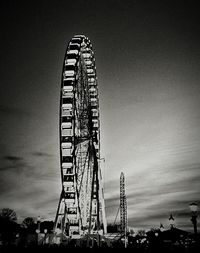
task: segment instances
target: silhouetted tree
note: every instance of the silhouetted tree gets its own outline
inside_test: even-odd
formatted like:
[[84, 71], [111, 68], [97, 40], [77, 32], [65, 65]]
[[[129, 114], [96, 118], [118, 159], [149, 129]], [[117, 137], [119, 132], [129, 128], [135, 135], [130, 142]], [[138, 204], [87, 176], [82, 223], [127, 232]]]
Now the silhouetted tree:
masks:
[[40, 225], [41, 229], [41, 232], [44, 232], [45, 229], [47, 229], [47, 232], [50, 233], [53, 231], [53, 227], [54, 223], [53, 221], [44, 221], [42, 222], [41, 223], [41, 227]]
[[133, 229], [130, 229], [130, 235], [134, 235], [135, 233]]
[[7, 208], [4, 208], [0, 210], [0, 234], [3, 245], [8, 245], [12, 243], [15, 237], [17, 232], [18, 232], [19, 226], [16, 222], [17, 220], [17, 216], [15, 212], [11, 209]]
[[140, 237], [144, 237], [146, 235], [146, 231], [144, 230], [138, 230], [137, 235]]
[[21, 225], [23, 226], [21, 227], [27, 230], [27, 232], [34, 232], [36, 228], [36, 226], [34, 218], [30, 217], [28, 217], [24, 219]]
[[17, 216], [14, 210], [8, 208], [4, 208], [0, 210], [0, 218], [4, 218], [2, 219], [7, 220], [14, 222], [18, 221], [17, 220]]

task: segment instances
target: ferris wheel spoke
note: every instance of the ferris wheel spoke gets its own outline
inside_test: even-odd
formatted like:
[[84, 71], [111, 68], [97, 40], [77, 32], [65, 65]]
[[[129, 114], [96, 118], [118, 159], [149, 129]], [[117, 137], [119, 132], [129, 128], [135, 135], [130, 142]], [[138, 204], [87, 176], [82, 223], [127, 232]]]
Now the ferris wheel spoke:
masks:
[[88, 162], [89, 152], [88, 148], [87, 150], [87, 153], [84, 160], [83, 164], [83, 168], [81, 173], [79, 183], [79, 187], [78, 192], [81, 192], [81, 189], [83, 185], [82, 182], [83, 184], [83, 178], [85, 174], [85, 171], [87, 166], [86, 166]]

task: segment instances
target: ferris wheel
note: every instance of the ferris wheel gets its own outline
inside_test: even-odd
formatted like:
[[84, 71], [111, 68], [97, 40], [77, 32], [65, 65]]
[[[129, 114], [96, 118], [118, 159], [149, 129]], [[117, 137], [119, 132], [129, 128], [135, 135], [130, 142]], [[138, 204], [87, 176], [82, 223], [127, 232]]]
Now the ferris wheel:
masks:
[[82, 35], [76, 35], [69, 41], [64, 59], [62, 75], [60, 102], [60, 120], [59, 124], [60, 130], [60, 160], [62, 189], [54, 225], [54, 232], [64, 234], [75, 238], [85, 234], [106, 232], [106, 223], [102, 179], [100, 164], [100, 130], [99, 107], [99, 100], [96, 70], [94, 54], [90, 40], [86, 37]]

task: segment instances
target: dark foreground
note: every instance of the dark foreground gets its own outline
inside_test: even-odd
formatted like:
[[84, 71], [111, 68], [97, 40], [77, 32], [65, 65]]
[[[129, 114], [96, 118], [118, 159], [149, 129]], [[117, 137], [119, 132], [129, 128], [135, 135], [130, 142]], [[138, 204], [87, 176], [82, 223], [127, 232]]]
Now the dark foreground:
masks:
[[41, 252], [73, 252], [71, 253], [78, 252], [117, 252], [115, 251], [123, 252], [144, 253], [154, 253], [158, 252], [165, 253], [174, 253], [178, 252], [183, 253], [193, 253], [200, 252], [200, 248], [199, 246], [187, 248], [175, 246], [171, 247], [162, 247], [156, 246], [147, 248], [137, 247], [129, 247], [125, 248], [120, 246], [118, 247], [111, 247], [113, 248], [107, 247], [95, 247], [91, 248], [72, 246], [57, 245], [53, 245], [49, 246], [50, 245], [47, 245], [43, 246], [30, 246], [26, 247], [12, 246], [1, 246], [0, 248], [0, 252], [30, 252], [38, 253]]

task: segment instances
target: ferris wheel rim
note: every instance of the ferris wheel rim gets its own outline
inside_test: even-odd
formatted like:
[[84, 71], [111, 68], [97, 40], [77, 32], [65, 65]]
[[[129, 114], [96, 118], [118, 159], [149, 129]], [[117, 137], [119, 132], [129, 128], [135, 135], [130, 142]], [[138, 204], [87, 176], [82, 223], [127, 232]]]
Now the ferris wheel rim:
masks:
[[[96, 144], [95, 150], [99, 158], [100, 142], [99, 110], [98, 91], [95, 61], [91, 43], [87, 37], [81, 35], [81, 36], [76, 35], [72, 39], [68, 44], [64, 59], [63, 65], [61, 86], [60, 103], [60, 119], [59, 123], [60, 133], [60, 152], [61, 174], [62, 181], [64, 177], [62, 167], [63, 167], [62, 140], [63, 136], [62, 132], [63, 122], [62, 117], [63, 107], [67, 108], [67, 105], [63, 106], [63, 92], [68, 92], [73, 90], [73, 95], [74, 99], [77, 95], [77, 89], [70, 87], [65, 87], [64, 82], [68, 80], [69, 82], [78, 84], [78, 77], [77, 72], [84, 66], [81, 64], [85, 64], [85, 70], [84, 74], [86, 75], [88, 88], [91, 92], [89, 96], [88, 106], [89, 112], [92, 116], [92, 131], [90, 130], [89, 138], [82, 139], [82, 142], [78, 142], [76, 137], [81, 137], [81, 132], [79, 136], [75, 131], [76, 125], [74, 127], [74, 131], [71, 137], [74, 138], [72, 144], [69, 144], [74, 147], [74, 152], [78, 150], [84, 143], [88, 145], [88, 149], [91, 142], [94, 147]], [[73, 104], [72, 108], [74, 109], [73, 115], [75, 125], [78, 121], [78, 113], [75, 109], [77, 104]], [[68, 62], [70, 67], [66, 74], [66, 61]], [[82, 46], [84, 47], [86, 46], [86, 52], [82, 51]], [[92, 68], [87, 68], [87, 63], [89, 66], [92, 62]], [[92, 107], [93, 103], [96, 99], [96, 106]], [[96, 128], [94, 127], [95, 123], [99, 126]], [[62, 191], [64, 192], [64, 187], [62, 183]], [[65, 124], [66, 128], [71, 124]], [[96, 92], [96, 96], [91, 94]], [[82, 63], [82, 59], [84, 59], [84, 63]], [[90, 55], [87, 51], [90, 50]], [[80, 193], [80, 186], [78, 194]], [[79, 50], [75, 49], [79, 47]], [[87, 130], [89, 131], [89, 126]], [[74, 48], [70, 48], [74, 46]], [[70, 55], [70, 57], [67, 56]], [[89, 124], [89, 118], [88, 121]]]

